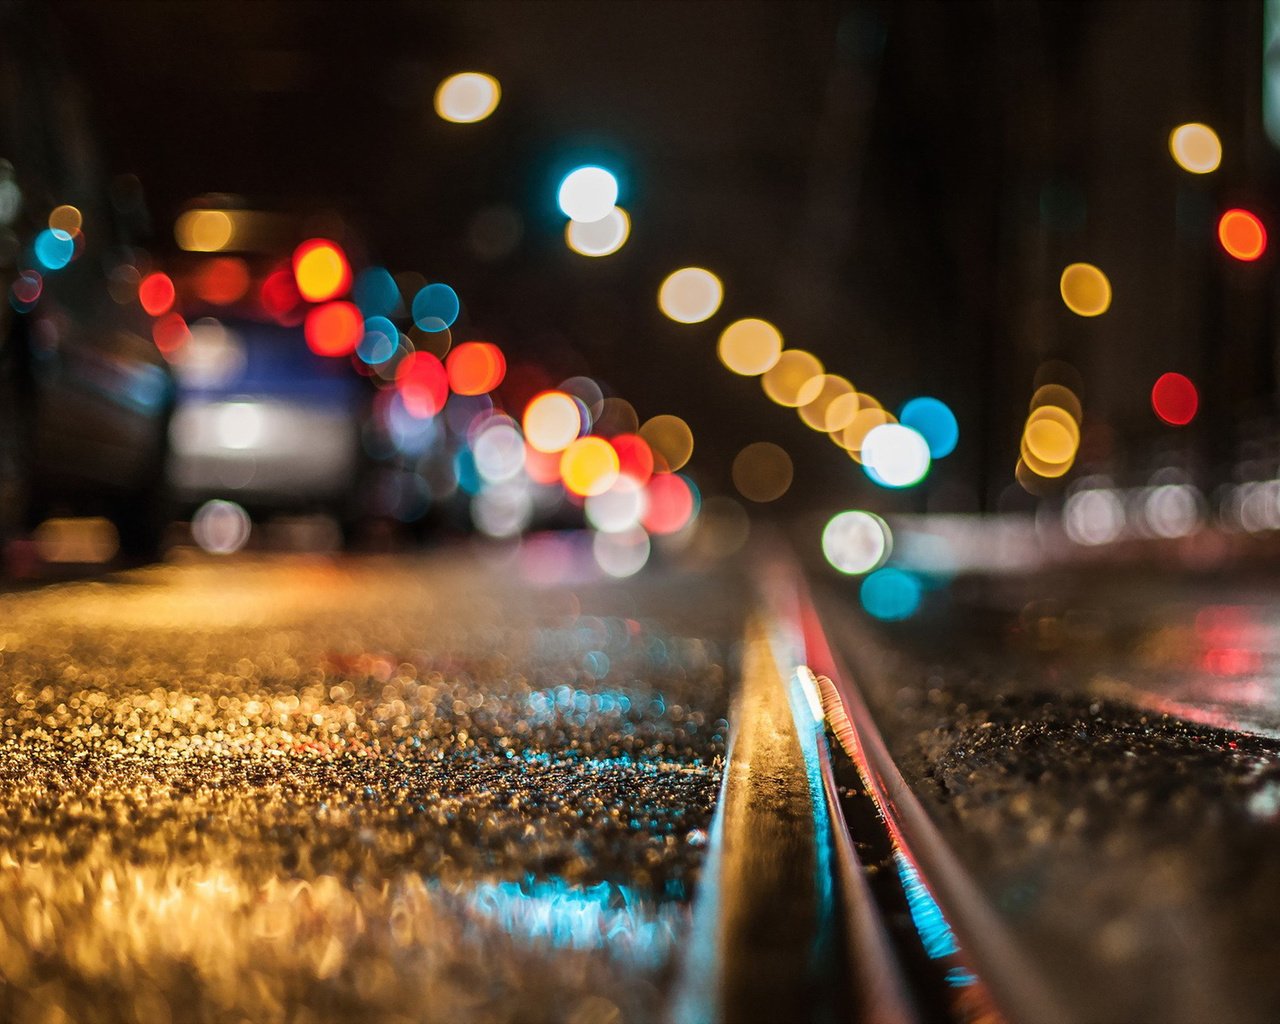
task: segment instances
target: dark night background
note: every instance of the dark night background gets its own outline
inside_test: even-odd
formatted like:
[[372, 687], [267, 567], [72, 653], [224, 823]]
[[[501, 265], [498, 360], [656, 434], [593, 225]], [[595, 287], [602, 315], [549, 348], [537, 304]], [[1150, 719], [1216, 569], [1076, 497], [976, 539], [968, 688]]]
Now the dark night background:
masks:
[[[1020, 426], [1042, 360], [1066, 358], [1082, 375], [1086, 431], [1080, 466], [1139, 475], [1169, 460], [1224, 469], [1254, 437], [1268, 437], [1273, 406], [1272, 259], [1237, 265], [1217, 251], [1211, 224], [1222, 207], [1247, 202], [1267, 219], [1275, 157], [1261, 129], [1262, 5], [1226, 2], [990, 3], [56, 3], [52, 7], [70, 63], [88, 98], [108, 169], [140, 176], [164, 247], [174, 215], [191, 196], [217, 190], [341, 213], [355, 224], [372, 259], [453, 283], [463, 297], [467, 332], [574, 373], [589, 369], [648, 415], [673, 411], [689, 421], [699, 442], [692, 467], [707, 491], [727, 489], [731, 456], [748, 441], [776, 440], [796, 456], [798, 481], [784, 505], [859, 496], [889, 509], [973, 510], [1028, 502], [1013, 482]], [[959, 412], [962, 444], [921, 489], [896, 496], [871, 487], [841, 452], [762, 397], [756, 381], [728, 376], [715, 359], [715, 337], [731, 318], [756, 315], [776, 321], [787, 339], [894, 407], [916, 393], [940, 396]], [[566, 250], [554, 197], [558, 176], [580, 159], [602, 160], [619, 173], [634, 232], [621, 253], [587, 261]], [[669, 270], [691, 263], [710, 267], [725, 280], [726, 304], [713, 320], [689, 327], [666, 322], [655, 305], [656, 287]], [[462, 69], [488, 70], [503, 83], [497, 114], [477, 126], [446, 125], [433, 115], [430, 96], [443, 76]], [[1108, 315], [1086, 321], [1065, 310], [1056, 291], [1061, 266], [1082, 259], [1109, 274], [1116, 298]], [[1168, 369], [1188, 373], [1202, 387], [1204, 415], [1182, 433], [1159, 425], [1149, 410], [1150, 382]], [[1168, 131], [1188, 119], [1209, 122], [1224, 141], [1223, 169], [1203, 180], [1182, 173], [1168, 156]], [[520, 241], [500, 257], [476, 243], [515, 215]]]

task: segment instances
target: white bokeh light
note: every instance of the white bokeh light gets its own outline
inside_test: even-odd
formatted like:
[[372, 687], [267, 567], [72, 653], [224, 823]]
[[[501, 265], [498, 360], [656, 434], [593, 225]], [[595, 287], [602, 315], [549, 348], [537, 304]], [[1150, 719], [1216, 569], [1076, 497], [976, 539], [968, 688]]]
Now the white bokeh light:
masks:
[[596, 529], [608, 533], [623, 533], [638, 526], [647, 508], [647, 493], [642, 485], [629, 476], [620, 476], [609, 489], [600, 494], [587, 497], [584, 504], [584, 511], [587, 522]]
[[583, 166], [569, 173], [562, 181], [558, 191], [558, 204], [563, 213], [572, 220], [592, 223], [608, 217], [617, 202], [619, 189], [617, 180], [613, 174], [600, 166]]
[[649, 536], [644, 529], [637, 527], [621, 533], [596, 532], [592, 541], [592, 554], [599, 568], [610, 576], [617, 578], [629, 577], [640, 571], [648, 561], [651, 548]]
[[918, 432], [901, 424], [889, 423], [876, 426], [866, 434], [860, 451], [864, 469], [875, 482], [891, 488], [903, 488], [917, 483], [928, 473], [931, 463], [931, 456], [927, 440]]
[[878, 567], [888, 557], [892, 547], [892, 534], [887, 524], [879, 517], [867, 512], [854, 510], [839, 513], [828, 522], [822, 534], [822, 549], [827, 562], [841, 572], [852, 575], [866, 573]]
[[251, 522], [248, 513], [240, 506], [233, 502], [215, 499], [204, 503], [196, 512], [192, 520], [191, 529], [193, 538], [200, 547], [207, 552], [222, 555], [232, 554], [240, 550], [248, 540], [251, 532]]
[[603, 257], [618, 251], [627, 240], [630, 230], [630, 220], [625, 210], [615, 206], [601, 219], [590, 222], [571, 220], [566, 227], [566, 243], [574, 251], [582, 255], [592, 257]]

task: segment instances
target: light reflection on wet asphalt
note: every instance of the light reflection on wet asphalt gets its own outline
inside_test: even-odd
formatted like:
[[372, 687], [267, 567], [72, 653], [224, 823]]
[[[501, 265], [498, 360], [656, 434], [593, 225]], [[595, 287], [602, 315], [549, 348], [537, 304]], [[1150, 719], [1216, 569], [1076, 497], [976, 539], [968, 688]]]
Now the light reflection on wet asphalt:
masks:
[[469, 555], [344, 560], [274, 559], [164, 566], [0, 597], [0, 977], [0, 1016], [17, 1021], [428, 1020], [647, 1020], [667, 1003], [719, 782], [726, 729], [726, 659], [740, 627], [722, 579], [655, 574], [624, 586], [591, 580], [588, 557], [568, 543], [532, 568], [560, 565], [561, 584], [541, 585], [525, 577], [520, 563], [488, 564]]
[[843, 595], [844, 646], [896, 760], [960, 858], [1069, 1006], [1084, 1020], [1267, 1021], [1280, 1015], [1280, 945], [1272, 916], [1280, 896], [1280, 822], [1280, 598], [1263, 588], [1229, 580], [1179, 579], [1161, 573], [1096, 573], [962, 580], [929, 593], [919, 613], [906, 622], [871, 626]]

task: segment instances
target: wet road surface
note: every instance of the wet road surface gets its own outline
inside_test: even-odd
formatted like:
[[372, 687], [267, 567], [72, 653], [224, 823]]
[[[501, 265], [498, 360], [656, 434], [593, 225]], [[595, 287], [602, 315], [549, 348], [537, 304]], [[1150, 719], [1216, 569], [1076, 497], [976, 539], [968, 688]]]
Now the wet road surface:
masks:
[[742, 631], [739, 584], [726, 578], [655, 572], [623, 584], [601, 582], [572, 540], [551, 540], [510, 561], [465, 553], [343, 560], [283, 558], [167, 565], [0, 597], [0, 975], [0, 1017], [17, 1021], [549, 1020], [582, 1023], [659, 1018], [669, 1004], [723, 768], [731, 652]]
[[919, 615], [904, 623], [871, 627], [843, 592], [829, 591], [820, 603], [901, 769], [968, 870], [1077, 1020], [1264, 1021], [1280, 1018], [1280, 942], [1273, 919], [1280, 896], [1280, 755], [1276, 663], [1280, 597], [1242, 582], [1133, 575], [1126, 580], [1095, 573], [1010, 580], [965, 580], [930, 595]]

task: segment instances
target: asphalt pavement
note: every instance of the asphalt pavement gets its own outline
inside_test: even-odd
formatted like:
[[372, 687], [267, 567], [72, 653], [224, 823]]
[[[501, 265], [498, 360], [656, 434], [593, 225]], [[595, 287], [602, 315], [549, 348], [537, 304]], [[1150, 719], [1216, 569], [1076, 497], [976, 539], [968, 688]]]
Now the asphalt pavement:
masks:
[[902, 773], [988, 901], [1077, 1021], [1273, 1021], [1280, 1018], [1280, 943], [1273, 916], [1280, 899], [1280, 724], [1277, 670], [1280, 600], [1266, 583], [1243, 573], [1191, 578], [1153, 571], [1108, 572], [1096, 569], [1000, 579], [962, 579], [928, 593], [920, 612], [905, 622], [873, 624], [854, 605], [853, 588], [829, 587], [819, 603]]
[[732, 658], [742, 634], [742, 586], [732, 575], [657, 568], [625, 583], [601, 580], [580, 540], [569, 535], [525, 545], [518, 553], [487, 549], [398, 557], [200, 559], [0, 595], [0, 1018], [17, 1021], [563, 1021], [580, 1024], [659, 1019], [670, 1007], [724, 765]]

